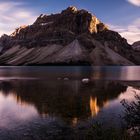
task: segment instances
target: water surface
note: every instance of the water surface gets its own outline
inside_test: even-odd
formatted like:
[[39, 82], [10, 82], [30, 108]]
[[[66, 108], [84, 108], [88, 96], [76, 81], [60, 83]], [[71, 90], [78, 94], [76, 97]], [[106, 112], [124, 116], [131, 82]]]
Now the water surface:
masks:
[[[123, 108], [120, 102], [124, 99], [127, 99], [129, 102], [135, 100], [135, 94], [140, 94], [140, 67], [75, 67], [70, 67], [65, 67], [0, 67], [0, 134], [1, 140], [13, 139], [15, 140], [24, 139], [28, 140], [33, 139], [37, 140], [44, 139], [72, 139], [73, 134], [76, 132], [82, 135], [86, 129], [96, 121], [102, 122], [105, 127], [114, 126], [118, 128], [120, 127], [122, 121], [121, 116], [123, 116]], [[83, 79], [89, 79], [89, 82], [83, 82]]]

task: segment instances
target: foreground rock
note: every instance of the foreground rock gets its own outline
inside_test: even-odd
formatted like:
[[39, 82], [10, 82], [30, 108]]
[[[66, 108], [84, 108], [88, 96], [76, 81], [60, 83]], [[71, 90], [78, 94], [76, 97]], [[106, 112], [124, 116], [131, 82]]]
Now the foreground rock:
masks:
[[140, 64], [139, 62], [133, 53], [134, 51], [131, 46], [127, 43], [126, 39], [122, 38], [117, 32], [111, 31], [108, 28], [108, 27], [93, 15], [85, 10], [79, 10], [74, 7], [68, 7], [67, 9], [58, 14], [46, 15], [40, 15], [37, 19], [32, 25], [28, 26], [23, 26], [19, 28], [13, 33], [9, 36], [5, 35], [0, 39], [0, 44], [3, 48], [1, 52], [0, 59], [0, 64], [3, 65], [54, 65], [58, 64], [63, 65], [131, 65]]

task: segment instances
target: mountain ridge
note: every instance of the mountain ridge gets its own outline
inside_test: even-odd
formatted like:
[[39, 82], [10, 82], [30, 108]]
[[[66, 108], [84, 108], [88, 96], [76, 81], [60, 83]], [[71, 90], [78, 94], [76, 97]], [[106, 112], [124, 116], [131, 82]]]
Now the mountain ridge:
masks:
[[[116, 32], [109, 30], [107, 26], [103, 23], [95, 16], [85, 10], [79, 10], [75, 7], [69, 7], [61, 12], [61, 13], [49, 15], [45, 15], [41, 14], [32, 25], [23, 26], [15, 30], [10, 36], [4, 35], [0, 38], [0, 43], [3, 48], [1, 52], [0, 59], [0, 65], [31, 65], [68, 64], [68, 65], [75, 64], [79, 64], [84, 65], [82, 64], [97, 65], [131, 65], [140, 64], [140, 60], [135, 56], [139, 56], [139, 53], [136, 53], [131, 46], [127, 42], [127, 40], [123, 38]], [[114, 55], [114, 59], [110, 53], [111, 51]]]
[[134, 50], [139, 51], [140, 51], [140, 41], [137, 41], [133, 43], [132, 46]]

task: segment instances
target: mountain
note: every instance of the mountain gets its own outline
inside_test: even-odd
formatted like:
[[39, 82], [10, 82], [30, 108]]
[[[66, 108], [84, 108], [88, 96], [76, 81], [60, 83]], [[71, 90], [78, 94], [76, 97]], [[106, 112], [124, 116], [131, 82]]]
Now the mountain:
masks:
[[85, 10], [79, 10], [75, 7], [69, 7], [60, 13], [56, 14], [46, 15], [41, 14], [32, 25], [24, 26], [20, 26], [22, 27], [16, 29], [10, 36], [4, 34], [0, 39], [0, 45], [2, 49], [0, 57], [0, 64], [3, 65], [131, 65], [140, 64], [140, 59], [137, 57], [140, 53], [136, 53], [132, 46], [128, 44], [126, 39], [122, 38], [117, 32], [112, 31], [103, 23], [95, 16]]
[[133, 42], [132, 46], [134, 50], [139, 51], [140, 51], [140, 41], [138, 41], [134, 43]]

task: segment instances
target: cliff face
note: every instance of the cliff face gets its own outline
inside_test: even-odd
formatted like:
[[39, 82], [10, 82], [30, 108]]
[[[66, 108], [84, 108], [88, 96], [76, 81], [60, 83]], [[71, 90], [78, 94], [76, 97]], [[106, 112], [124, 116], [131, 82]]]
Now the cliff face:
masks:
[[[58, 14], [46, 15], [40, 15], [35, 22], [31, 25], [27, 26], [23, 26], [17, 29], [9, 36], [4, 35], [0, 40], [1, 45], [3, 46], [2, 53], [0, 57], [0, 63], [10, 65], [27, 65], [36, 64], [34, 65], [43, 64], [55, 64], [59, 63], [74, 64], [82, 64], [107, 65], [133, 65], [136, 61], [134, 56], [132, 56], [134, 50], [132, 48], [125, 39], [121, 37], [118, 33], [109, 30], [106, 25], [89, 12], [85, 10], [79, 10], [74, 7], [69, 7]], [[114, 57], [110, 53], [112, 50], [116, 57], [112, 58]]]
[[37, 19], [32, 25], [28, 26], [24, 26], [17, 29], [16, 30], [14, 33], [12, 33], [11, 37], [15, 42], [16, 45], [18, 42], [18, 40], [21, 46], [22, 44], [30, 47], [35, 46], [43, 46], [56, 43], [57, 44], [61, 44], [65, 45], [69, 43], [74, 40], [77, 36], [82, 34], [85, 33], [90, 34], [99, 32], [107, 29], [106, 25], [105, 25], [98, 20], [97, 18], [87, 11], [85, 10], [78, 10], [74, 7], [68, 7], [67, 9], [63, 11], [59, 14], [45, 15], [40, 15]]
[[139, 51], [140, 51], [140, 41], [138, 41], [134, 43], [133, 42], [132, 46], [134, 50]]
[[78, 35], [86, 32], [91, 32], [89, 33], [97, 32], [101, 30], [107, 29], [107, 27], [102, 23], [94, 16], [92, 14], [85, 10], [79, 10], [74, 7], [68, 7], [67, 9], [62, 11], [61, 14], [49, 15], [51, 16], [44, 15], [40, 15], [37, 19], [33, 25], [50, 25], [51, 30], [52, 29], [56, 29], [57, 31], [58, 27], [60, 29], [64, 29], [72, 32]]

